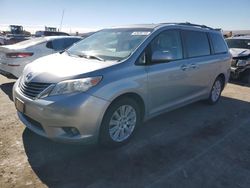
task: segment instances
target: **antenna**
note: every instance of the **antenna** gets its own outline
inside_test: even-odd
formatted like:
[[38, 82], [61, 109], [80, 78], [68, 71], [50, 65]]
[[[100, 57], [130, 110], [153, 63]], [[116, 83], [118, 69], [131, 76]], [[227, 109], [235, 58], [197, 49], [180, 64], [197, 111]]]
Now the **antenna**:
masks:
[[63, 10], [61, 20], [59, 30], [61, 31], [63, 19], [64, 17], [64, 8]]

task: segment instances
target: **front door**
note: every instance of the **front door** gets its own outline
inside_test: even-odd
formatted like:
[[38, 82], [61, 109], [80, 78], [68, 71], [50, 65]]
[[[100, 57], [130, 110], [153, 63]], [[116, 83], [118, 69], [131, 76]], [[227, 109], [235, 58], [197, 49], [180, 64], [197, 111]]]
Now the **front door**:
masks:
[[[180, 31], [176, 30], [167, 30], [159, 34], [151, 43], [149, 47], [150, 49], [150, 60], [149, 64], [146, 68], [148, 76], [148, 93], [149, 115], [153, 115], [172, 107], [176, 106], [183, 103], [187, 101], [192, 91], [190, 87], [190, 70], [188, 64], [188, 60], [183, 58], [183, 51], [181, 38]], [[157, 62], [157, 57], [154, 59], [156, 54], [159, 58], [160, 56], [161, 60]], [[165, 61], [162, 57], [166, 56]]]

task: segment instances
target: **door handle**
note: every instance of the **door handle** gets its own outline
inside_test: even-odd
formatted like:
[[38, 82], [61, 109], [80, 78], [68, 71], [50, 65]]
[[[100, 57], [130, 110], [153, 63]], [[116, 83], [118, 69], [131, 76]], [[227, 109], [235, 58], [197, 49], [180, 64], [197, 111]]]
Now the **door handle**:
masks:
[[182, 64], [180, 68], [182, 68], [180, 69], [184, 71], [188, 69], [188, 66], [184, 64], [183, 65]]
[[191, 68], [196, 69], [197, 67], [197, 65], [193, 63], [190, 65]]

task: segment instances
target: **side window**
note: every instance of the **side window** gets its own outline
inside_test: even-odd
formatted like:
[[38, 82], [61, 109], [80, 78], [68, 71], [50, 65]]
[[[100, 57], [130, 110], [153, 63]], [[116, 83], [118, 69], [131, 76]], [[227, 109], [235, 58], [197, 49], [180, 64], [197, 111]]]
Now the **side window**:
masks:
[[210, 35], [214, 51], [215, 54], [226, 53], [228, 50], [223, 38], [221, 37], [223, 36], [217, 33], [210, 33]]
[[183, 57], [182, 49], [182, 45], [181, 41], [180, 32], [176, 30], [167, 30], [169, 31], [165, 31], [160, 34], [151, 42], [152, 62], [165, 62], [182, 59]]
[[210, 55], [210, 50], [209, 41], [206, 33], [205, 32], [193, 31], [183, 31], [184, 41], [185, 39], [185, 45], [188, 57], [198, 57], [203, 56]]
[[71, 46], [75, 43], [81, 39], [75, 38], [68, 38], [64, 40], [64, 46], [63, 44], [64, 49], [65, 49]]
[[64, 39], [57, 39], [52, 41], [53, 48], [55, 51], [59, 51], [64, 50]]
[[46, 47], [50, 49], [53, 49], [52, 41], [50, 41], [46, 43]]

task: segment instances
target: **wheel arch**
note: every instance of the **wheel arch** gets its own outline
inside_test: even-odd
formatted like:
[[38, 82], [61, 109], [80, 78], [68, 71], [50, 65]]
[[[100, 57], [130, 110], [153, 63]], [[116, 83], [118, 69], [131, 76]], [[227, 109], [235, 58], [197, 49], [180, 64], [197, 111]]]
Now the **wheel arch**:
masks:
[[218, 79], [216, 78], [221, 78], [223, 82], [223, 90], [226, 84], [226, 76], [222, 73], [221, 73], [215, 78]]
[[[115, 105], [115, 103], [123, 99], [129, 99], [127, 98], [134, 100], [138, 105], [141, 110], [140, 113], [141, 117], [140, 118], [142, 121], [145, 114], [145, 105], [143, 99], [139, 94], [132, 92], [127, 92], [129, 93], [124, 93], [114, 98], [110, 103], [106, 109], [106, 112], [105, 110], [101, 125], [99, 129], [98, 136], [98, 142], [106, 146], [110, 147], [111, 146], [107, 145], [108, 141], [106, 140], [107, 138], [105, 132], [106, 123], [105, 123], [106, 118], [105, 120], [107, 113], [108, 115], [109, 109], [113, 106], [111, 105]], [[115, 145], [113, 146], [117, 146], [119, 145]], [[125, 140], [124, 144], [126, 142]]]
[[122, 99], [123, 98], [129, 98], [136, 101], [138, 104], [141, 110], [141, 115], [142, 121], [145, 115], [145, 103], [143, 99], [143, 97], [136, 93], [132, 92], [126, 92], [128, 93], [124, 93], [119, 95], [115, 97], [109, 105], [107, 109], [113, 104], [118, 101]]

